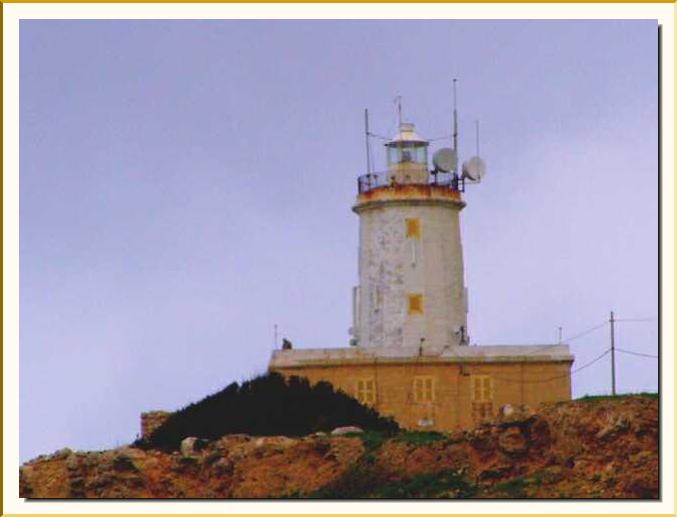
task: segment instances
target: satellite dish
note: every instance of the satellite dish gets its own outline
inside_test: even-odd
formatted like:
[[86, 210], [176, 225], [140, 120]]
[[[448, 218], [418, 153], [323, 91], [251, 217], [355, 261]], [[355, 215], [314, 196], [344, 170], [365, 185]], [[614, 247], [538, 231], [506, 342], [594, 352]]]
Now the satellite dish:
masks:
[[477, 156], [475, 156], [464, 162], [462, 166], [462, 177], [472, 181], [479, 182], [486, 173], [486, 167], [485, 163], [482, 159]]
[[456, 168], [458, 160], [456, 151], [450, 148], [441, 148], [434, 153], [432, 160], [436, 170], [444, 172], [448, 172], [452, 171]]

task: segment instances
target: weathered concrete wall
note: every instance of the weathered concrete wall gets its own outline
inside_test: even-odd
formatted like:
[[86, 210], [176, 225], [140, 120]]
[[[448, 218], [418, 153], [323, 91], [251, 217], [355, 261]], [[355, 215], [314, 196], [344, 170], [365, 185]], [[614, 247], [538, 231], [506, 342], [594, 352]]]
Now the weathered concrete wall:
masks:
[[[375, 362], [370, 364], [328, 365], [321, 364], [291, 367], [279, 367], [271, 366], [271, 370], [277, 371], [287, 376], [296, 375], [308, 378], [312, 382], [327, 381], [352, 396], [357, 396], [357, 380], [362, 379], [374, 379], [376, 389], [376, 401], [373, 405], [381, 414], [392, 416], [405, 428], [450, 431], [448, 430], [471, 428], [479, 422], [473, 414], [472, 376], [485, 375], [491, 379], [492, 413], [505, 404], [519, 405], [524, 404], [533, 408], [543, 402], [565, 401], [571, 399], [570, 361], [495, 363], [429, 363], [423, 358], [418, 361], [389, 364]], [[433, 377], [434, 401], [421, 403], [415, 401], [414, 382], [415, 377]], [[426, 422], [431, 425], [420, 425]]]
[[[361, 347], [403, 347], [417, 350], [423, 337], [425, 349], [461, 344], [460, 326], [467, 330], [467, 303], [463, 275], [463, 266], [459, 214], [464, 205], [458, 194], [446, 188], [423, 185], [387, 187], [360, 197], [354, 209], [360, 216], [359, 280], [356, 296], [354, 333]], [[408, 297], [416, 294], [422, 295], [423, 313], [410, 313]], [[407, 219], [417, 221], [421, 231], [417, 236], [407, 236]]]

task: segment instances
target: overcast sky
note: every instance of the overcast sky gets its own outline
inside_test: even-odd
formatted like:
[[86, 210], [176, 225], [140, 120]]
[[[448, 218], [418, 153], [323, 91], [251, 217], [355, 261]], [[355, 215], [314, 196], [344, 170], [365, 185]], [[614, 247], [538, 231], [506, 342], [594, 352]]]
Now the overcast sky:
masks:
[[[363, 108], [370, 108], [372, 131], [386, 136], [395, 133], [395, 95], [402, 95], [404, 120], [416, 123], [419, 134], [432, 139], [450, 133], [451, 79], [457, 76], [461, 158], [474, 154], [474, 119], [481, 120], [481, 149], [488, 166], [486, 180], [468, 189], [462, 219], [471, 342], [479, 345], [555, 343], [560, 325], [566, 339], [605, 322], [613, 308], [619, 318], [650, 318], [617, 324], [617, 347], [650, 355], [658, 354], [658, 294], [657, 23], [653, 21], [44, 21], [21, 21], [20, 49], [20, 460], [68, 446], [78, 449], [107, 448], [132, 441], [139, 429], [139, 412], [150, 409], [176, 409], [227, 385], [265, 371], [272, 347], [274, 325], [299, 348], [348, 346], [352, 287], [357, 281], [358, 219], [350, 210], [356, 196], [356, 177], [365, 172]], [[618, 391], [657, 390], [657, 359], [618, 353]], [[609, 356], [573, 376], [574, 396], [610, 390]], [[603, 353], [609, 345], [608, 325], [570, 341], [578, 368]], [[386, 168], [382, 146], [373, 142], [377, 170]]]

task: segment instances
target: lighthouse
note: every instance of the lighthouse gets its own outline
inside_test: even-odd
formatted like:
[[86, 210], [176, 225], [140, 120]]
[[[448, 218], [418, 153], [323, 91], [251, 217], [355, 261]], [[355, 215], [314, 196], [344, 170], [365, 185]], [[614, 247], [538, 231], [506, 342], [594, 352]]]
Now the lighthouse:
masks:
[[[468, 298], [465, 285], [460, 223], [460, 214], [465, 205], [462, 196], [464, 182], [453, 170], [443, 171], [444, 167], [456, 169], [456, 153], [450, 149], [444, 149], [449, 154], [436, 153], [435, 168], [429, 168], [428, 159], [429, 142], [417, 134], [414, 124], [400, 123], [398, 133], [385, 144], [387, 170], [380, 174], [369, 173], [359, 177], [357, 197], [353, 210], [359, 217], [359, 248], [358, 269], [359, 285], [353, 289], [353, 323], [351, 345], [367, 348], [393, 348], [420, 352], [468, 344], [467, 314]], [[445, 172], [452, 176], [447, 181], [437, 181]]]
[[463, 198], [467, 186], [479, 183], [485, 172], [485, 164], [479, 156], [479, 128], [476, 124], [476, 155], [459, 165], [455, 106], [452, 146], [439, 148], [429, 157], [431, 141], [420, 136], [414, 124], [400, 121], [393, 138], [384, 138], [385, 170], [372, 171], [370, 144], [375, 135], [369, 132], [368, 115], [365, 109], [366, 173], [358, 177], [356, 197], [352, 207], [359, 220], [358, 283], [352, 290], [353, 321], [349, 346], [329, 347], [284, 346], [272, 352], [268, 369], [288, 377], [305, 377], [312, 383], [327, 382], [384, 415], [393, 416], [403, 428], [446, 431], [469, 428], [494, 418], [501, 407], [508, 405], [535, 405], [571, 399], [571, 368], [574, 358], [567, 345], [556, 343], [468, 346], [468, 295], [465, 283], [460, 218], [466, 204]]

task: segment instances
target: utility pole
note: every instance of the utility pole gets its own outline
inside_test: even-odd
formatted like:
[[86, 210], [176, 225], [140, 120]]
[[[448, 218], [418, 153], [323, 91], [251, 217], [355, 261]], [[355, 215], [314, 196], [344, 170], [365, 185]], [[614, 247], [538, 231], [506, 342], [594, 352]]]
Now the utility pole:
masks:
[[614, 324], [615, 326], [614, 312], [611, 310], [609, 323], [610, 323], [611, 357], [611, 364], [612, 386], [612, 395], [615, 396], [616, 394], [616, 388], [615, 365], [615, 347]]

